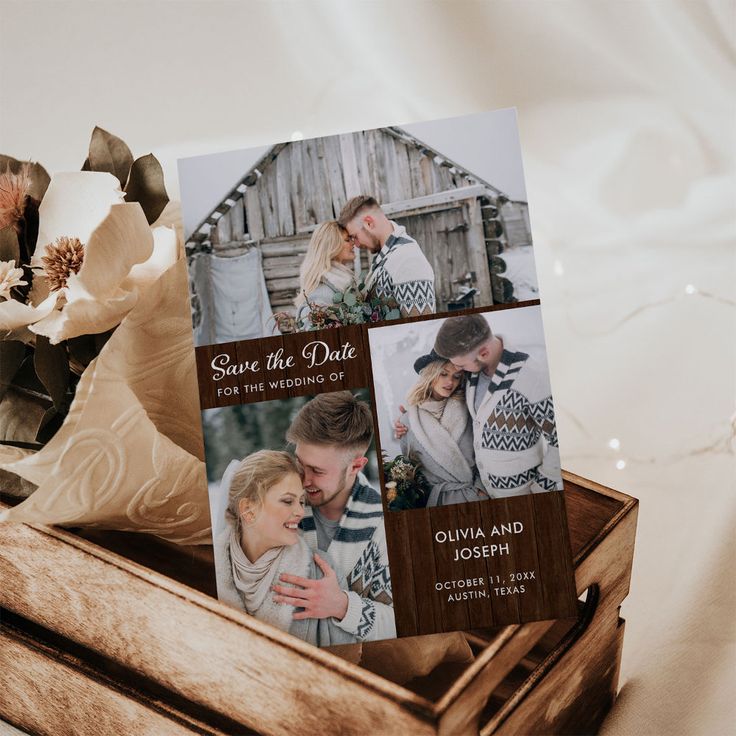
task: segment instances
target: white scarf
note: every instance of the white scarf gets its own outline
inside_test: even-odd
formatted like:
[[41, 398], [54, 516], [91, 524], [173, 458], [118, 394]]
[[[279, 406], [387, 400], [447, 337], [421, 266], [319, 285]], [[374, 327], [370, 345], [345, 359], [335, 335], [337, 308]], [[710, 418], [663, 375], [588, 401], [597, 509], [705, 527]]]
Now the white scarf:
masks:
[[[273, 604], [271, 587], [275, 582], [281, 567], [279, 563], [284, 551], [284, 547], [269, 549], [253, 563], [249, 561], [242, 548], [236, 528], [231, 531], [229, 548], [233, 581], [242, 599], [247, 612], [284, 630], [289, 630], [279, 613], [287, 606]], [[290, 620], [292, 611], [288, 611]]]
[[339, 292], [343, 292], [351, 286], [355, 286], [356, 282], [354, 274], [352, 270], [340, 263], [333, 263], [329, 271], [325, 272], [322, 277], [322, 281], [332, 288]]
[[291, 626], [294, 607], [289, 605], [274, 603], [272, 585], [279, 582], [278, 577], [282, 572], [309, 578], [308, 571], [313, 554], [301, 538], [293, 545], [274, 548], [267, 551], [253, 563], [249, 561], [241, 546], [237, 531], [234, 527], [230, 532], [229, 545], [229, 555], [234, 585], [239, 592], [246, 611], [259, 619], [288, 632]]
[[417, 406], [409, 406], [409, 416], [412, 430], [419, 443], [431, 453], [434, 460], [448, 471], [454, 475], [458, 482], [471, 483], [473, 479], [473, 470], [460, 450], [458, 444], [470, 418], [464, 402], [456, 399], [449, 399], [440, 401], [428, 400]]

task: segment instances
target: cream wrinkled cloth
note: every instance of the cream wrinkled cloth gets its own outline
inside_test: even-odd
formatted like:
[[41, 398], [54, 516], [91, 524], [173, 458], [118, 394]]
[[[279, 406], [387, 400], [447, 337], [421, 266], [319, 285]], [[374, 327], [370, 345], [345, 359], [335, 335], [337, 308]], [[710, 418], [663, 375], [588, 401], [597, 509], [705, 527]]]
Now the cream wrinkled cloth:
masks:
[[205, 544], [211, 537], [192, 336], [187, 299], [185, 266], [183, 258], [168, 270], [141, 297], [82, 376], [64, 425], [39, 453], [27, 454], [0, 447], [0, 467], [38, 486], [25, 501], [1, 513], [0, 521], [93, 526], [105, 529], [148, 532], [182, 544]]

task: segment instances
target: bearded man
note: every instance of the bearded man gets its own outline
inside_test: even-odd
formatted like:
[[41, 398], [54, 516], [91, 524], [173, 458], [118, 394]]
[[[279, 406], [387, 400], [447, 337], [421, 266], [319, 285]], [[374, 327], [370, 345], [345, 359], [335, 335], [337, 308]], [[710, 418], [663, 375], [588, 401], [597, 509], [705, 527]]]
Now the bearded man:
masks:
[[367, 482], [362, 472], [368, 461], [366, 455], [373, 434], [373, 418], [369, 405], [347, 390], [319, 395], [303, 406], [288, 430], [287, 437], [303, 470], [303, 483], [309, 505], [300, 524], [305, 540], [318, 555], [320, 550], [328, 553], [337, 568], [333, 571], [321, 560], [324, 578], [313, 580], [286, 574], [281, 575], [281, 581], [297, 587], [275, 585], [276, 601], [302, 608], [293, 618], [333, 618], [338, 627], [362, 641], [385, 639], [396, 636], [393, 602], [381, 497]]

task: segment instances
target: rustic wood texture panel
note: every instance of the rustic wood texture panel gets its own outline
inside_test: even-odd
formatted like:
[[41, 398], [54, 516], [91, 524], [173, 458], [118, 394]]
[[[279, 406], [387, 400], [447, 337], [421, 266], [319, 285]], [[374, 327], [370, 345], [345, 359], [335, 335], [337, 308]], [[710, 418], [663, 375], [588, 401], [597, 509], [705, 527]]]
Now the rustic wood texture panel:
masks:
[[[395, 586], [393, 599], [399, 636], [411, 636], [439, 631], [463, 630], [470, 627], [470, 621], [482, 621], [484, 626], [501, 626], [533, 620], [571, 617], [576, 613], [574, 578], [565, 515], [564, 493], [554, 492], [464, 505], [462, 513], [454, 506], [384, 513], [391, 571], [403, 580], [411, 578], [411, 586]], [[457, 549], [509, 542], [511, 554], [455, 561], [454, 556]], [[436, 532], [481, 527], [487, 535], [484, 539], [437, 543]], [[516, 521], [524, 523], [522, 534], [493, 537], [488, 536], [492, 526]], [[521, 579], [517, 585], [526, 587], [523, 594], [499, 594], [495, 591], [515, 587], [512, 575], [533, 570], [534, 580]], [[481, 580], [482, 584], [459, 588], [435, 590], [435, 583]], [[483, 592], [486, 596], [448, 602], [449, 595], [463, 594], [469, 590]], [[415, 601], [420, 601], [421, 615], [417, 622], [412, 610]], [[406, 521], [396, 522], [396, 516], [406, 516]], [[399, 546], [393, 542], [401, 537]]]
[[[320, 733], [328, 722], [347, 734], [381, 733], [396, 729], [401, 733], [432, 734], [431, 704], [402, 687], [390, 683], [212, 599], [58, 530], [37, 529], [21, 524], [1, 524], [0, 533], [0, 605], [124, 665], [182, 697], [265, 734]], [[360, 705], [346, 713], [345, 703]], [[97, 707], [107, 707], [104, 700], [95, 700]]]
[[[360, 325], [263, 339], [202, 346], [195, 348], [201, 409], [335, 391], [345, 389], [367, 387], [370, 383], [367, 337], [366, 331]], [[330, 351], [338, 351], [348, 343], [355, 349], [356, 358], [341, 360], [331, 359], [308, 370], [306, 358], [301, 357], [305, 346], [316, 341], [324, 343]], [[230, 365], [252, 365], [258, 362], [258, 370], [227, 377], [219, 381], [213, 380], [212, 360], [217, 356], [227, 356]], [[284, 357], [294, 355], [294, 367], [267, 369], [267, 357], [281, 349]], [[302, 381], [311, 376], [323, 376], [322, 382], [274, 388], [270, 383], [284, 381]], [[332, 380], [329, 376], [339, 373], [343, 376]], [[231, 389], [230, 393], [217, 391], [225, 388]]]
[[62, 651], [55, 650], [0, 624], [0, 671], [3, 677], [0, 692], [0, 712], [3, 718], [11, 721], [27, 732], [47, 736], [117, 736], [121, 734], [155, 734], [163, 736], [187, 736], [198, 735], [225, 736], [225, 732], [197, 722], [114, 681]]

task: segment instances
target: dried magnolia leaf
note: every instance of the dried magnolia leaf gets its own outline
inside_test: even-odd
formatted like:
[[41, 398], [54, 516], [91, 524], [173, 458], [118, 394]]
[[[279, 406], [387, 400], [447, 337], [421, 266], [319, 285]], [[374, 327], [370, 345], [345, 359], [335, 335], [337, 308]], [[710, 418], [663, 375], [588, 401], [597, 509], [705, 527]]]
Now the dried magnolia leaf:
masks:
[[0, 230], [0, 261], [15, 261], [15, 266], [19, 265], [20, 252], [17, 234], [13, 226], [10, 225]]
[[46, 409], [42, 402], [29, 395], [19, 392], [10, 387], [0, 402], [0, 442], [10, 442], [34, 444], [38, 429]]
[[88, 159], [85, 163], [93, 171], [101, 171], [113, 174], [120, 181], [121, 187], [125, 186], [133, 161], [133, 156], [129, 148], [122, 140], [103, 129], [96, 126], [93, 131], [90, 142]]
[[26, 347], [23, 342], [14, 340], [0, 341], [0, 401], [12, 382], [25, 357]]
[[65, 418], [66, 414], [57, 411], [56, 407], [52, 406], [44, 413], [37, 432], [36, 441], [41, 444], [47, 444], [58, 431], [61, 427]]
[[37, 375], [47, 390], [57, 411], [62, 408], [65, 402], [66, 392], [69, 385], [69, 362], [65, 346], [61, 344], [52, 345], [47, 337], [38, 334], [36, 341], [36, 347], [34, 357], [34, 365]]
[[16, 174], [20, 172], [24, 164], [28, 164], [29, 168], [30, 182], [30, 186], [28, 192], [30, 196], [39, 201], [43, 198], [50, 181], [50, 176], [40, 164], [33, 162], [20, 161], [12, 157], [0, 154], [0, 172], [8, 171], [11, 173]]
[[165, 187], [163, 172], [159, 162], [151, 153], [133, 161], [125, 190], [126, 194], [126, 202], [139, 202], [150, 225], [160, 216], [169, 200]]
[[80, 374], [98, 354], [99, 350], [96, 345], [95, 335], [81, 335], [67, 340], [70, 360], [70, 365], [75, 372]]

